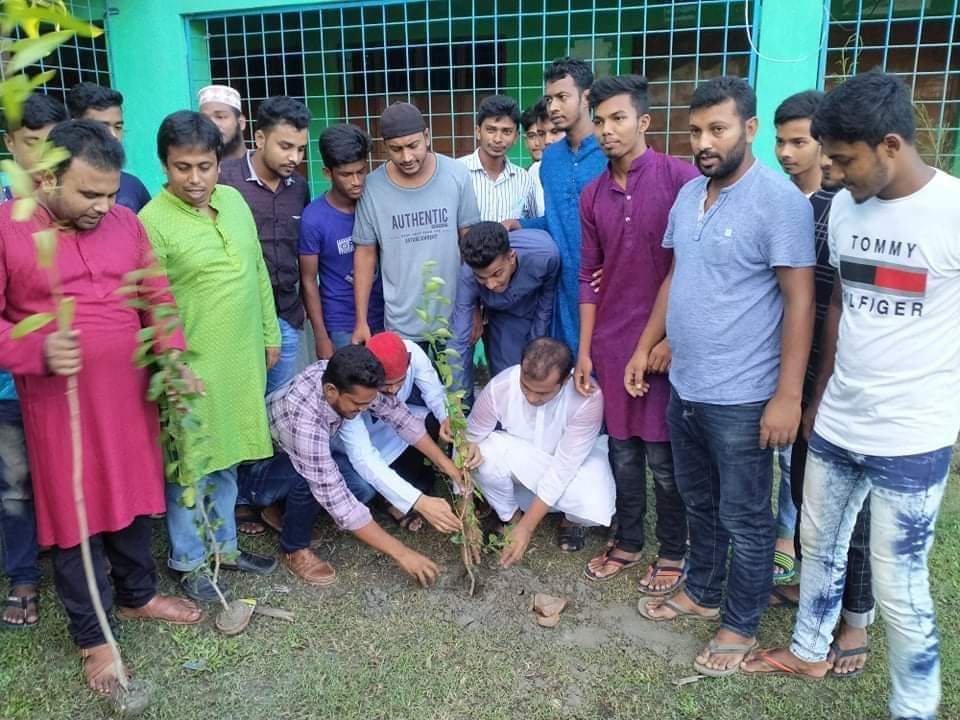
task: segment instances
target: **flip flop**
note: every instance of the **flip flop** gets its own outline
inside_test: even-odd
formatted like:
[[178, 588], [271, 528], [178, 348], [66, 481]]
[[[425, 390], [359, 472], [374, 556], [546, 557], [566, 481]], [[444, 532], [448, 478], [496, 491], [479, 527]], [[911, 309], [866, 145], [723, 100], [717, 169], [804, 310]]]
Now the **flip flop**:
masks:
[[[666, 600], [661, 602], [660, 598], [646, 596], [640, 598], [637, 606], [637, 610], [640, 615], [646, 619], [655, 622], [668, 622], [684, 617], [696, 620], [709, 621], [717, 621], [720, 617], [720, 609], [714, 609], [706, 615], [693, 612], [680, 605], [671, 599]], [[665, 606], [674, 612], [675, 616], [671, 618], [662, 618], [651, 615], [648, 606], [653, 601], [658, 601], [658, 607]]]
[[248, 505], [237, 505], [235, 509], [235, 519], [237, 530], [240, 534], [251, 536], [259, 536], [265, 534], [267, 530], [266, 524], [262, 521], [261, 516], [259, 511]]
[[[685, 563], [680, 566], [661, 566], [659, 563], [660, 559], [656, 558], [649, 566], [646, 576], [638, 583], [638, 589], [640, 593], [652, 597], [662, 597], [670, 595], [677, 591], [685, 580], [686, 576]], [[659, 589], [654, 589], [649, 587], [660, 575], [669, 577], [673, 575], [674, 579], [669, 586]], [[647, 581], [647, 585], [643, 585], [643, 581]]]
[[[834, 665], [837, 659], [862, 655], [869, 658], [869, 650], [867, 646], [863, 646], [844, 650], [839, 647], [836, 641], [831, 646], [833, 654]], [[832, 669], [829, 674], [833, 678], [841, 680], [848, 680], [858, 677], [863, 674], [866, 668], [865, 666], [847, 673], [838, 673]]]
[[735, 674], [740, 671], [740, 663], [746, 658], [748, 654], [758, 646], [758, 642], [755, 639], [748, 643], [719, 644], [713, 638], [708, 643], [707, 650], [710, 656], [721, 654], [743, 654], [741, 660], [725, 670], [720, 670], [703, 665], [695, 660], [694, 667], [700, 674], [710, 677], [726, 677]]
[[773, 670], [751, 671], [743, 671], [749, 675], [760, 675], [785, 676], [812, 681], [822, 681], [827, 675], [821, 676], [812, 675], [798, 671], [770, 657], [771, 649], [758, 651], [752, 658], [759, 658], [769, 666]]
[[624, 571], [639, 564], [641, 562], [639, 558], [635, 560], [630, 560], [620, 557], [611, 554], [615, 548], [609, 548], [605, 554], [605, 565], [608, 563], [613, 563], [619, 567], [611, 574], [604, 576], [597, 575], [590, 569], [589, 565], [584, 568], [584, 575], [589, 579], [596, 582], [605, 582], [619, 575]]
[[571, 553], [580, 551], [585, 547], [586, 541], [587, 528], [579, 525], [560, 525], [557, 529], [557, 545], [561, 551]]
[[[24, 623], [14, 623], [3, 620], [3, 624], [7, 629], [20, 630], [37, 627], [39, 620], [39, 596], [35, 593], [29, 595], [21, 596], [11, 595], [7, 597], [3, 607], [8, 608], [15, 608], [23, 612]], [[27, 615], [28, 609], [31, 605], [36, 609], [38, 617], [32, 622], [27, 622]]]
[[[773, 576], [775, 585], [787, 585], [792, 583], [795, 579], [797, 575], [795, 558], [781, 551], [775, 551], [774, 556], [774, 574]], [[778, 574], [777, 570], [781, 570]]]

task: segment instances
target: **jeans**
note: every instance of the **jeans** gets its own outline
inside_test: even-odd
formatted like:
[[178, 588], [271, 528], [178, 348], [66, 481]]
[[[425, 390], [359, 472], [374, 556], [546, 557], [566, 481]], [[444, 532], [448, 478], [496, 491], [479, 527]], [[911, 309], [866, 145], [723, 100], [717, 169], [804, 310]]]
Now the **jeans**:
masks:
[[772, 450], [759, 448], [760, 422], [765, 402], [726, 406], [684, 401], [672, 390], [667, 413], [672, 442], [676, 483], [686, 507], [690, 541], [686, 593], [697, 604], [706, 608], [721, 607], [723, 583], [727, 584], [722, 626], [744, 637], [752, 637], [767, 606], [773, 579], [773, 557], [775, 530], [771, 510]]
[[270, 393], [293, 378], [296, 373], [300, 338], [300, 331], [280, 317], [278, 320], [281, 333], [281, 349], [279, 361], [267, 372], [265, 395]]
[[207, 474], [196, 483], [200, 491], [193, 507], [185, 507], [181, 502], [184, 488], [176, 483], [166, 483], [166, 520], [170, 541], [169, 567], [180, 572], [190, 572], [203, 565], [213, 551], [198, 503], [203, 502], [208, 518], [214, 529], [214, 535], [221, 557], [230, 557], [238, 553], [235, 511], [237, 492], [237, 465]]
[[780, 471], [780, 477], [777, 507], [776, 529], [778, 539], [793, 539], [795, 534], [797, 521], [797, 508], [794, 502], [791, 487], [792, 475], [791, 471], [792, 445], [777, 450], [777, 454]]
[[[147, 516], [140, 516], [124, 529], [114, 532], [102, 533], [89, 537], [95, 577], [104, 610], [109, 614], [114, 604], [108, 574], [113, 580], [117, 603], [123, 607], [138, 608], [147, 604], [156, 595], [157, 581], [156, 567], [151, 550], [152, 522]], [[69, 548], [54, 548], [53, 555], [54, 578], [58, 595], [68, 615], [70, 636], [79, 648], [88, 648], [103, 644], [105, 640], [95, 614], [82, 565], [80, 545]]]
[[[335, 350], [337, 350], [352, 343], [352, 331], [329, 331], [328, 333]], [[375, 331], [371, 330], [371, 334], [375, 334]]]
[[637, 436], [622, 440], [609, 437], [609, 461], [616, 485], [616, 507], [617, 519], [616, 546], [625, 552], [638, 553], [643, 547], [645, 539], [645, 520], [647, 499], [646, 467], [648, 463], [653, 474], [656, 505], [656, 535], [659, 545], [659, 556], [665, 559], [679, 561], [685, 557], [687, 542], [687, 524], [686, 511], [675, 482], [672, 450], [669, 442], [647, 442]]
[[277, 453], [273, 458], [241, 466], [238, 475], [239, 492], [245, 503], [260, 507], [264, 507], [285, 499], [282, 530], [279, 543], [283, 552], [290, 553], [309, 547], [313, 527], [323, 508], [314, 497], [305, 478], [298, 473], [285, 453]]
[[[872, 575], [870, 563], [870, 502], [864, 502], [855, 522], [847, 556], [847, 568], [842, 601], [842, 620], [849, 627], [864, 629], [870, 626], [875, 620], [875, 601], [872, 589]], [[808, 442], [799, 436], [793, 445], [791, 483], [794, 503], [798, 510], [798, 516], [802, 514], [805, 471], [807, 463]], [[800, 517], [795, 532], [795, 549], [798, 560], [803, 558], [803, 550], [800, 540]]]
[[940, 699], [939, 642], [929, 584], [927, 560], [950, 467], [951, 446], [921, 454], [893, 457], [861, 455], [834, 445], [814, 433], [810, 439], [801, 527], [804, 560], [798, 613], [790, 652], [809, 663], [826, 659], [840, 610], [849, 541], [860, 507], [870, 494], [871, 518], [870, 540], [874, 592], [886, 622], [890, 671], [892, 679], [891, 715], [896, 718], [934, 719]]
[[38, 558], [34, 509], [20, 407], [18, 400], [0, 400], [0, 547], [4, 560], [4, 571], [12, 585], [37, 585], [41, 576]]

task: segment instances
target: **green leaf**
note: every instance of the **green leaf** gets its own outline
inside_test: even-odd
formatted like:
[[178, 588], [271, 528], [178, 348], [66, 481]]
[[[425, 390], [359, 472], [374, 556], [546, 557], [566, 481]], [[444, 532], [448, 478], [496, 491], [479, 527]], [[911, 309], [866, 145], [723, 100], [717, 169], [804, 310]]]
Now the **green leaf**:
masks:
[[442, 327], [435, 330], [435, 334], [438, 338], [445, 339], [449, 339], [453, 337], [452, 333], [448, 328]]
[[448, 347], [443, 350], [443, 354], [448, 358], [453, 359], [457, 359], [461, 358], [461, 354], [456, 350]]
[[54, 169], [70, 157], [69, 151], [63, 148], [56, 146], [49, 142], [45, 142], [42, 152], [38, 161], [33, 167], [28, 170], [33, 173]]
[[32, 217], [37, 206], [36, 200], [31, 197], [22, 197], [14, 201], [14, 206], [11, 215], [12, 219], [16, 222], [24, 222], [28, 220]]
[[35, 63], [49, 55], [75, 35], [75, 30], [63, 30], [59, 31], [46, 33], [35, 38], [28, 38], [14, 43], [10, 49], [14, 54], [6, 69], [6, 73], [15, 73]]
[[47, 269], [52, 268], [54, 264], [56, 251], [58, 240], [58, 234], [56, 228], [49, 228], [35, 232], [32, 235], [37, 252], [37, 264], [40, 268]]
[[156, 329], [152, 327], [144, 327], [139, 330], [137, 334], [137, 339], [139, 342], [152, 341], [156, 334]]
[[33, 179], [27, 171], [20, 167], [18, 163], [12, 160], [3, 160], [0, 164], [0, 168], [6, 175], [13, 193], [17, 197], [27, 197], [33, 195], [34, 187]]
[[54, 313], [45, 312], [28, 316], [16, 324], [11, 331], [11, 337], [14, 339], [19, 339], [44, 327], [55, 319]]
[[420, 320], [426, 324], [430, 324], [429, 317], [425, 309], [419, 307], [414, 309], [417, 316]]

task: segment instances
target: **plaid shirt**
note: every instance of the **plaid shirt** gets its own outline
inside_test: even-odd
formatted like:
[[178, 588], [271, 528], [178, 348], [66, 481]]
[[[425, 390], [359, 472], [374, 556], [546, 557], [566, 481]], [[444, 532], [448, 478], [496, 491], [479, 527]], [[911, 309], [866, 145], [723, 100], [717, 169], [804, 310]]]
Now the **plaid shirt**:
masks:
[[[267, 397], [267, 409], [274, 442], [289, 456], [294, 467], [306, 480], [314, 497], [340, 528], [353, 531], [367, 525], [373, 519], [368, 508], [357, 500], [348, 488], [330, 451], [330, 440], [340, 429], [345, 420], [323, 399], [322, 378], [328, 362], [323, 359], [307, 367], [302, 373]], [[407, 410], [406, 406], [395, 397], [380, 393], [369, 407], [370, 412], [391, 426], [403, 440], [412, 445], [419, 441], [426, 432], [423, 422]]]

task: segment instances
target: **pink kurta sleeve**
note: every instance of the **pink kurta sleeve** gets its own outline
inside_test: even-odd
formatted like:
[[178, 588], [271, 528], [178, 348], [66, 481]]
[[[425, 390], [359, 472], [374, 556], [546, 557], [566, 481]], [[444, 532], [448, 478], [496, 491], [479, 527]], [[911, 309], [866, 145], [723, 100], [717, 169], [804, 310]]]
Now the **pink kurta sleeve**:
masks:
[[6, 243], [9, 232], [6, 226], [12, 221], [6, 213], [0, 226], [0, 368], [19, 375], [49, 375], [43, 351], [45, 333], [35, 332], [15, 340], [11, 335], [15, 323], [8, 319], [7, 297], [9, 278]]

